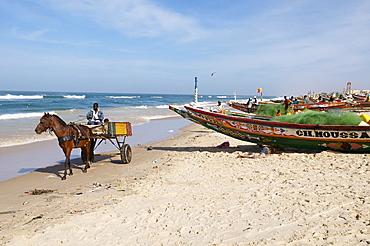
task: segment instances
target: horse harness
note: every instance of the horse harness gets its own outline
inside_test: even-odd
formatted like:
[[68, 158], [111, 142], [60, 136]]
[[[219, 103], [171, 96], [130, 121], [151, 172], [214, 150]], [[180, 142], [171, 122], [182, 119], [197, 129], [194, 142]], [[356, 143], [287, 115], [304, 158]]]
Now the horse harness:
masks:
[[74, 147], [76, 148], [81, 140], [90, 139], [89, 137], [85, 135], [81, 129], [80, 125], [74, 124], [75, 123], [71, 123], [67, 125], [71, 127], [76, 127], [79, 133], [79, 135], [71, 135], [62, 137], [58, 137], [58, 142], [61, 143], [66, 142], [72, 140], [74, 140]]

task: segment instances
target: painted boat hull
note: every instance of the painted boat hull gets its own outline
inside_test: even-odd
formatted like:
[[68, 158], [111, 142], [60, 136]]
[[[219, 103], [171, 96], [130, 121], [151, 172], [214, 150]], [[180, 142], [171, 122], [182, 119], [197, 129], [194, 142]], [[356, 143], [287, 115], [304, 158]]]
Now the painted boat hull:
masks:
[[[320, 111], [324, 111], [332, 109], [342, 109], [350, 107], [352, 107], [352, 105], [344, 103], [311, 103], [309, 104], [292, 104], [291, 107], [294, 111], [302, 111], [307, 109], [310, 110]], [[246, 105], [242, 103], [234, 102], [230, 102], [229, 104], [231, 107], [244, 112], [248, 112], [248, 109]], [[260, 102], [260, 104], [269, 105], [279, 105], [282, 103], [274, 103]], [[252, 112], [256, 111], [256, 108], [252, 108]]]
[[354, 109], [366, 109], [370, 108], [370, 102], [358, 102], [356, 103], [358, 104], [354, 105]]
[[355, 100], [360, 101], [365, 101], [367, 97], [367, 95], [364, 95], [352, 94], [352, 96]]
[[351, 107], [351, 105], [343, 102], [344, 103], [322, 103], [304, 104], [293, 104], [293, 110], [295, 111], [308, 109], [309, 110], [324, 111], [332, 109], [342, 109], [346, 108]]
[[[254, 119], [269, 120], [275, 117], [270, 116], [260, 115], [259, 115], [251, 113], [241, 112], [236, 112], [227, 110], [223, 110], [223, 114], [230, 116], [240, 117], [243, 118]], [[197, 121], [190, 117], [190, 116], [187, 110], [185, 108], [184, 110], [170, 105], [169, 108], [171, 110], [177, 113], [184, 118], [199, 124], [200, 122]]]
[[289, 147], [305, 149], [324, 150], [330, 150], [343, 152], [364, 153], [370, 153], [370, 126], [315, 125], [309, 124], [300, 124], [277, 122], [265, 120], [251, 119], [209, 112], [195, 108], [185, 106], [187, 113], [187, 118], [191, 118], [191, 120], [208, 128], [231, 137], [261, 145], [265, 145], [275, 147]]
[[255, 112], [257, 109], [256, 107], [248, 108], [247, 104], [235, 102], [230, 102], [229, 105], [231, 107], [238, 110], [243, 111], [241, 112], [251, 113]]

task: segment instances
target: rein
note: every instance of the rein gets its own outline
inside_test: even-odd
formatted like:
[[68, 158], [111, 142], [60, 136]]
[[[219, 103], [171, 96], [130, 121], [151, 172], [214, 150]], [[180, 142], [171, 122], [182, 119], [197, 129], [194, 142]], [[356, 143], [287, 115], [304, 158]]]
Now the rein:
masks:
[[[59, 129], [52, 129], [52, 127], [50, 127], [48, 128], [50, 133], [53, 132], [55, 132], [63, 130], [66, 128], [76, 126], [76, 127], [78, 131], [82, 136], [76, 135], [71, 135], [60, 137], [58, 137], [58, 142], [60, 143], [69, 141], [74, 140], [75, 148], [78, 145], [80, 140], [89, 139], [90, 141], [90, 138], [84, 134], [80, 127], [74, 123], [71, 123]], [[50, 123], [50, 119], [48, 119], [49, 121]]]
[[52, 124], [50, 123], [51, 119], [49, 117], [48, 122], [49, 120], [49, 125], [51, 125], [51, 126], [47, 128], [51, 131], [49, 132], [52, 132], [60, 131], [68, 127], [75, 125], [74, 123], [71, 123], [59, 129], [52, 129]]
[[64, 129], [70, 126], [71, 125], [66, 125], [66, 126], [60, 129], [57, 129], [55, 130], [50, 127], [48, 128], [52, 130], [49, 131], [54, 132], [59, 131]]

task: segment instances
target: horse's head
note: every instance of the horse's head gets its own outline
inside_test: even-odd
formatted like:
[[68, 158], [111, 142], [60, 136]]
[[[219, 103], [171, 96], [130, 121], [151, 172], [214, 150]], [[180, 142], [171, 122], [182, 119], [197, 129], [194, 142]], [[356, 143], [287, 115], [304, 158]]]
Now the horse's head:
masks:
[[49, 113], [45, 113], [40, 119], [40, 123], [36, 126], [35, 131], [37, 134], [41, 134], [43, 132], [47, 131], [47, 130], [52, 128], [51, 119], [51, 115]]

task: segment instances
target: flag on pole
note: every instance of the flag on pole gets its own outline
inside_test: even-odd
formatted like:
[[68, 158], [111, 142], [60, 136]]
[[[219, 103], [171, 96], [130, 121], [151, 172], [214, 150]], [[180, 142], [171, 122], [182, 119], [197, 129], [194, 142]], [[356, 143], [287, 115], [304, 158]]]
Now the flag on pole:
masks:
[[258, 88], [257, 91], [257, 93], [261, 93], [262, 92], [262, 88]]

